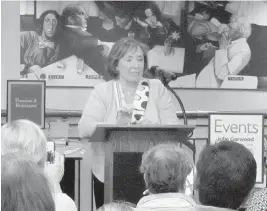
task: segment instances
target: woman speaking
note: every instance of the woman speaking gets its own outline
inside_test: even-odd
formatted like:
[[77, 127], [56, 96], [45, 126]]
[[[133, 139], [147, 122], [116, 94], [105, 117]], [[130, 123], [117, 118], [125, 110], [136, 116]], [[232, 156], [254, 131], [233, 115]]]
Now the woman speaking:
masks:
[[[175, 109], [168, 91], [163, 85], [160, 80], [154, 79], [147, 79], [143, 78], [143, 74], [148, 66], [146, 46], [131, 38], [123, 38], [116, 42], [111, 49], [108, 60], [108, 66], [107, 70], [113, 80], [96, 85], [94, 89], [90, 95], [83, 111], [81, 119], [78, 126], [80, 137], [84, 138], [92, 135], [97, 125], [102, 123], [113, 124], [178, 124], [178, 120], [176, 116]], [[97, 208], [103, 204], [104, 193], [100, 193], [99, 190], [104, 189], [103, 180], [104, 182], [104, 144], [100, 143], [92, 143], [93, 163], [93, 173], [95, 177], [94, 185], [95, 189], [96, 204]]]

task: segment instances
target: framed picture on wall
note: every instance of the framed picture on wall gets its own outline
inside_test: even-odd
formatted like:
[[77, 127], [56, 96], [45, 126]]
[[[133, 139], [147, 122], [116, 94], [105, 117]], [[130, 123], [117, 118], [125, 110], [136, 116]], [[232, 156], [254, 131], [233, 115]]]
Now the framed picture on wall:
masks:
[[[220, 2], [202, 1], [103, 1], [76, 1], [76, 6], [67, 1], [26, 1], [21, 3], [21, 30], [20, 34], [21, 68], [20, 72], [21, 78], [28, 80], [46, 80], [46, 85], [52, 87], [92, 87], [104, 81], [111, 79], [107, 71], [109, 53], [114, 43], [124, 37], [129, 37], [144, 43], [148, 48], [148, 67], [143, 75], [157, 78], [157, 73], [150, 71], [152, 67], [156, 66], [161, 70], [161, 74], [171, 80], [170, 86], [176, 88], [209, 89], [267, 89], [266, 55], [267, 51], [267, 24], [265, 14], [267, 7], [265, 3], [248, 1], [244, 2], [238, 1], [232, 2], [224, 1]], [[78, 21], [68, 17], [71, 10], [78, 11], [83, 14]], [[245, 19], [237, 14], [246, 14]], [[162, 74], [163, 70], [168, 74]], [[253, 12], [257, 9], [257, 13]]]
[[11, 122], [15, 120], [22, 119], [26, 119], [30, 120], [34, 122], [42, 128], [45, 128], [45, 102], [46, 90], [45, 81], [36, 81], [14, 80], [8, 80], [7, 83], [7, 122]]

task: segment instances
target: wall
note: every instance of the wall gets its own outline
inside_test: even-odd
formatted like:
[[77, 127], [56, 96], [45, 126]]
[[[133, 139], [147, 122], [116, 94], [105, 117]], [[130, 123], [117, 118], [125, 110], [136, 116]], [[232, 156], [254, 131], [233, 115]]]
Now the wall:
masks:
[[[245, 91], [235, 90], [231, 91], [227, 90], [189, 90], [183, 89], [181, 90], [177, 90], [185, 105], [186, 110], [191, 111], [197, 110], [210, 111], [259, 111], [267, 113], [267, 91]], [[20, 70], [19, 61], [19, 31], [20, 27], [19, 20], [20, 22], [19, 11], [19, 2], [6, 2], [2, 2], [2, 20], [10, 20], [8, 21], [2, 22], [2, 64], [1, 97], [2, 101], [1, 106], [2, 110], [6, 108], [6, 80], [11, 79], [19, 79], [19, 68]], [[47, 94], [46, 107], [51, 109], [72, 110], [82, 110], [91, 91], [91, 88], [51, 88], [47, 87]], [[63, 5], [55, 5], [55, 8], [59, 8]], [[178, 105], [175, 101], [178, 110], [180, 110]], [[52, 5], [57, 2], [51, 2]]]
[[1, 108], [6, 108], [6, 94], [7, 90], [6, 88], [7, 84], [7, 80], [14, 80], [19, 79], [20, 61], [20, 50], [19, 46], [20, 46], [19, 34], [20, 24], [19, 26], [20, 19], [20, 15], [19, 17], [20, 11], [19, 2], [15, 2], [13, 1], [9, 2], [1, 2], [1, 32], [1, 50], [2, 54], [1, 59]]

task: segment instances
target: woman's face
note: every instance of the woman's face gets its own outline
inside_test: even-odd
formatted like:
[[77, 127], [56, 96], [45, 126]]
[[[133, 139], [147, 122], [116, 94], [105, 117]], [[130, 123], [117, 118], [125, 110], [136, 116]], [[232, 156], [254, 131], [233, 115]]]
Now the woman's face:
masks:
[[58, 23], [55, 15], [51, 13], [50, 13], [46, 15], [44, 19], [43, 28], [43, 33], [46, 37], [46, 38], [50, 39], [48, 38], [53, 38], [56, 32], [57, 27]]
[[125, 56], [120, 59], [118, 63], [117, 70], [118, 72], [119, 70], [119, 78], [129, 82], [136, 82], [138, 83], [141, 79], [143, 75], [144, 69], [144, 54], [141, 48], [139, 46], [137, 49], [133, 49], [128, 51], [125, 55]]

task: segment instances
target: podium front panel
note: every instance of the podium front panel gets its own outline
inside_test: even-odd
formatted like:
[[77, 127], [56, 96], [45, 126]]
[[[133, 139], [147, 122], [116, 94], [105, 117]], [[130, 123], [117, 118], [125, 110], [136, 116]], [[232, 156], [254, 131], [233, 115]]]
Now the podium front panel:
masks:
[[[188, 151], [192, 154], [194, 153], [194, 149], [190, 149], [189, 147], [181, 143], [188, 140], [188, 131], [183, 131], [171, 130], [167, 131], [163, 129], [159, 130], [130, 130], [118, 130], [110, 131], [108, 135], [108, 140], [105, 144], [105, 177], [104, 186], [105, 184], [104, 202], [107, 203], [114, 201], [113, 193], [114, 189], [116, 192], [115, 197], [120, 197], [114, 199], [124, 200], [128, 200], [129, 202], [136, 203], [137, 198], [142, 197], [142, 193], [145, 189], [142, 175], [139, 172], [139, 165], [140, 167], [142, 153], [153, 146], [160, 143], [177, 143]], [[116, 187], [115, 189], [113, 185], [114, 179], [117, 181], [114, 183], [118, 185], [119, 177], [123, 177], [122, 182], [127, 180], [132, 182], [136, 180], [136, 184], [131, 184], [132, 187], [136, 189], [131, 191], [133, 198], [129, 200], [128, 193], [124, 193]], [[121, 168], [118, 166], [113, 166], [118, 164], [123, 168], [127, 168], [127, 166], [132, 166], [133, 169], [126, 170], [127, 175], [118, 175], [117, 171], [114, 175], [114, 170]], [[136, 162], [129, 164], [129, 162], [133, 162], [136, 158]], [[125, 161], [119, 161], [120, 157]], [[113, 179], [113, 175], [117, 177]], [[126, 171], [122, 171], [121, 170], [122, 174]], [[115, 160], [117, 163], [113, 164]], [[120, 198], [124, 196], [126, 198]]]

